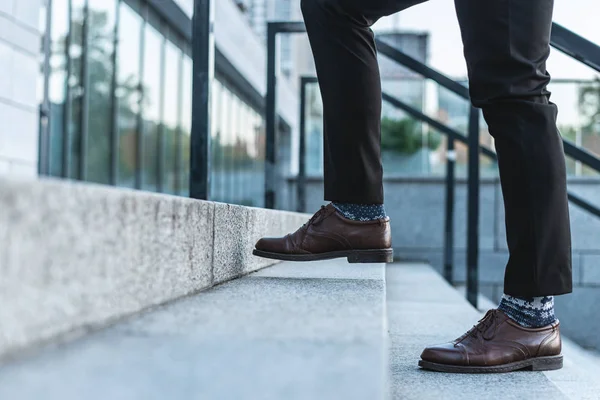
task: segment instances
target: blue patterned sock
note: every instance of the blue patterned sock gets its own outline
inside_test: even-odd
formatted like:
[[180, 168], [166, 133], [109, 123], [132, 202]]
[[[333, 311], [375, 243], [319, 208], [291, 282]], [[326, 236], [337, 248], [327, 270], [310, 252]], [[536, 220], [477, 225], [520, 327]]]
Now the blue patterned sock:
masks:
[[526, 298], [521, 298], [510, 296], [505, 294], [502, 298], [498, 309], [504, 312], [514, 321], [523, 327], [534, 328], [548, 326], [556, 321], [554, 310], [554, 297], [550, 296]]
[[369, 205], [365, 204], [339, 203], [333, 202], [332, 205], [346, 218], [358, 221], [371, 221], [387, 217], [385, 211], [383, 204], [373, 204]]

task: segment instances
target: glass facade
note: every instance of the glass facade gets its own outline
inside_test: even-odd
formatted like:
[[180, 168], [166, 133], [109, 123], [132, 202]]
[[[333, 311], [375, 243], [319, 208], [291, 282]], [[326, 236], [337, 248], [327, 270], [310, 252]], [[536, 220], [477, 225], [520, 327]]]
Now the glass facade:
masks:
[[[40, 86], [48, 86], [48, 98], [39, 100], [48, 104], [47, 145], [48, 173], [53, 176], [185, 196], [189, 195], [192, 82], [191, 44], [154, 9], [143, 0], [52, 0], [50, 9], [45, 8], [39, 25], [49, 40], [49, 52], [42, 54], [42, 66], [47, 63]], [[264, 155], [265, 143], [264, 124], [259, 105], [251, 103], [216, 67], [211, 96], [211, 200], [257, 206], [264, 203]]]
[[265, 138], [264, 122], [262, 117], [257, 111], [241, 100], [232, 87], [217, 80], [213, 86], [212, 101], [213, 99], [212, 115], [211, 188], [212, 198], [216, 201], [261, 207], [264, 205], [264, 180]]

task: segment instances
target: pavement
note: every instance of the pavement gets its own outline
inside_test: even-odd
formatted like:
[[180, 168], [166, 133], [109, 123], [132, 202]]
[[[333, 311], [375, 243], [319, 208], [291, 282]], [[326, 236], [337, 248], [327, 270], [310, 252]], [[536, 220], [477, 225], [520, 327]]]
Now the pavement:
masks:
[[563, 349], [566, 364], [562, 370], [545, 372], [520, 371], [511, 373], [483, 375], [438, 373], [422, 370], [417, 365], [422, 349], [428, 345], [447, 342], [460, 336], [480, 319], [485, 311], [496, 306], [480, 296], [480, 311], [474, 308], [465, 300], [464, 295], [451, 286], [435, 271], [426, 264], [390, 264], [386, 272], [387, 296], [391, 356], [390, 360], [391, 392], [393, 399], [413, 399], [417, 400], [438, 399], [534, 399], [553, 400], [557, 399], [600, 400], [600, 358], [594, 353], [585, 350], [568, 340], [564, 340]]
[[425, 346], [455, 339], [476, 323], [486, 309], [495, 306], [482, 297], [480, 310], [474, 309], [459, 291], [447, 284], [437, 272], [426, 264], [349, 264], [343, 260], [309, 263], [283, 263], [150, 310], [77, 339], [44, 347], [0, 366], [0, 399], [89, 400], [102, 399], [121, 400], [187, 399], [218, 400], [283, 400], [471, 399], [581, 399], [600, 400], [600, 357], [567, 340], [564, 344], [565, 367], [558, 371], [476, 375], [439, 373], [422, 370], [417, 365], [421, 351]]
[[383, 264], [351, 265], [343, 260], [304, 264], [283, 263], [161, 307], [75, 341], [41, 351], [27, 358], [0, 366], [0, 399], [89, 400], [105, 400], [200, 399], [205, 400], [292, 399], [384, 399], [387, 388], [387, 337], [385, 313], [385, 268]]

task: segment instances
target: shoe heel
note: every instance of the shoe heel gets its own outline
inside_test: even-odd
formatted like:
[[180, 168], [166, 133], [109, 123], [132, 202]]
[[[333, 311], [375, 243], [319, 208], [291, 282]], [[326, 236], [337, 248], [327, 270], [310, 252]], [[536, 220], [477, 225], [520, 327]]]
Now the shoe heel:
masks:
[[557, 370], [563, 368], [563, 355], [557, 356], [543, 357], [532, 359], [531, 371], [540, 371]]
[[376, 250], [356, 250], [351, 253], [347, 257], [349, 263], [389, 263], [393, 262], [393, 249], [380, 249]]

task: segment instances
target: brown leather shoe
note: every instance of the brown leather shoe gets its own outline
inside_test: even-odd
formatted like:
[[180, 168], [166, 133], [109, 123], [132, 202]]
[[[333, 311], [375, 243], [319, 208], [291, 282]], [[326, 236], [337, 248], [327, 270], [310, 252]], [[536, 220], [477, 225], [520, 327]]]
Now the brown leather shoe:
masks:
[[531, 329], [522, 327], [510, 319], [504, 312], [497, 310], [490, 310], [478, 324], [465, 334], [453, 342], [426, 348], [423, 352], [418, 365], [425, 369], [443, 372], [468, 373], [483, 373], [506, 372], [524, 369], [536, 371], [553, 370], [562, 368], [563, 360], [561, 353], [561, 340], [558, 322], [542, 328]]
[[255, 245], [254, 255], [274, 259], [292, 261], [311, 261], [347, 257], [350, 263], [381, 263], [393, 261], [393, 250], [391, 246], [391, 234], [389, 218], [380, 219], [366, 222], [347, 219], [338, 212], [330, 203], [328, 206], [323, 206], [308, 222], [295, 232], [280, 238], [262, 238]]

